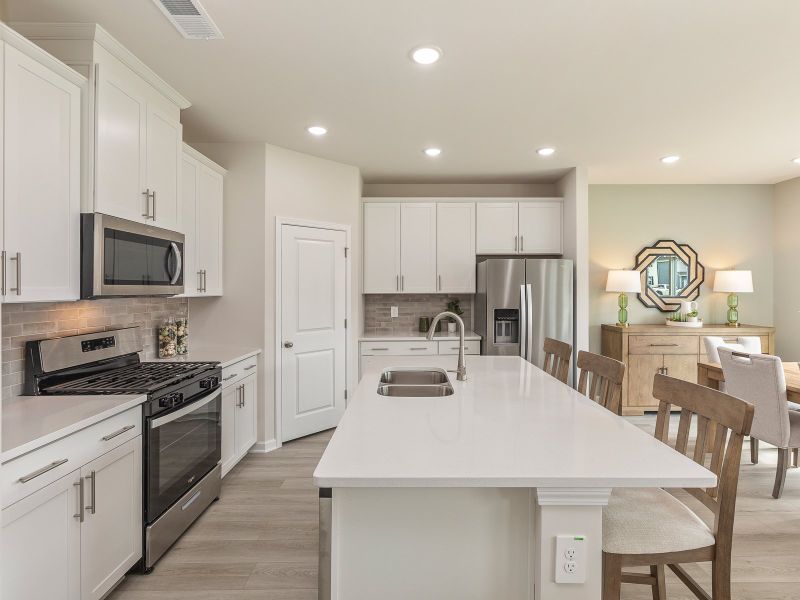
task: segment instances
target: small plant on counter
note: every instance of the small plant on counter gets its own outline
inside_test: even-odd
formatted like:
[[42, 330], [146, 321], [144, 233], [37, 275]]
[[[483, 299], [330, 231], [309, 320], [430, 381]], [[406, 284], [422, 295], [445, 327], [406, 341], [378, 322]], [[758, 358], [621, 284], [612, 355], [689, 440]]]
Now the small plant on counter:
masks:
[[685, 319], [683, 317], [680, 312], [681, 311], [674, 311], [676, 312], [672, 313], [668, 319], [669, 321], [678, 322], [684, 322]]
[[460, 299], [455, 298], [448, 301], [447, 306], [447, 311], [451, 312], [461, 317], [464, 313], [460, 306]]

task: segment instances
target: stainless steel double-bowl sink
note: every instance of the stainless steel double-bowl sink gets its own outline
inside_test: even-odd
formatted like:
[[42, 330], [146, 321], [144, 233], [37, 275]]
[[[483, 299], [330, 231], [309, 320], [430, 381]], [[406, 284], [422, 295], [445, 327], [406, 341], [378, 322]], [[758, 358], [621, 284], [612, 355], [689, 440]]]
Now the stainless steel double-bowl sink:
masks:
[[429, 368], [425, 369], [413, 369], [391, 368], [384, 371], [381, 375], [377, 392], [379, 395], [397, 397], [442, 397], [452, 395], [454, 391], [446, 372], [442, 369]]

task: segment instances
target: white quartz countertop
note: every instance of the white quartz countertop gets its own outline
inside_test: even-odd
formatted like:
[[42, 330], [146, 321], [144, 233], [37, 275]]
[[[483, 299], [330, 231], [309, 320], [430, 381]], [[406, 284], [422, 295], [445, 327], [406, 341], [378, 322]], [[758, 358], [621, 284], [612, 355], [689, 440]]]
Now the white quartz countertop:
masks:
[[61, 395], [57, 396], [21, 396], [2, 401], [2, 452], [0, 456], [0, 462], [4, 463], [26, 453], [139, 405], [146, 401], [147, 395]]
[[386, 397], [376, 394], [380, 371], [389, 366], [406, 366], [456, 368], [455, 356], [430, 356], [422, 357], [382, 357], [371, 363], [313, 475], [318, 487], [542, 487], [559, 488], [636, 487], [710, 487], [716, 484], [716, 475], [655, 439], [634, 425], [603, 408], [519, 357], [469, 356], [466, 362], [469, 380], [460, 383], [451, 372], [450, 376], [455, 392], [452, 396], [433, 398]]
[[153, 359], [157, 361], [179, 362], [220, 362], [222, 368], [261, 353], [261, 349], [235, 346], [221, 344], [215, 345], [201, 345], [193, 346], [190, 339], [188, 354], [164, 359]]
[[[426, 333], [410, 331], [402, 334], [387, 334], [365, 333], [359, 339], [359, 341], [426, 341]], [[459, 336], [458, 332], [452, 333], [445, 331], [434, 334], [433, 341], [443, 341], [458, 340]], [[465, 340], [481, 340], [481, 336], [472, 331], [468, 330], [465, 333]]]

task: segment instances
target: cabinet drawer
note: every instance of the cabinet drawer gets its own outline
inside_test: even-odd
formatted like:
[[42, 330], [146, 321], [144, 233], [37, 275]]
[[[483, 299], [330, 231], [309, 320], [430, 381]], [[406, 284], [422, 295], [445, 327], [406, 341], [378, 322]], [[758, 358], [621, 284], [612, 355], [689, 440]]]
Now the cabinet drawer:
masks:
[[[458, 341], [438, 341], [438, 353], [441, 355], [453, 355], [458, 354], [459, 348]], [[476, 355], [480, 354], [480, 340], [466, 340], [464, 344], [464, 353], [470, 355]]]
[[409, 355], [436, 355], [438, 351], [437, 341], [394, 341], [390, 342], [386, 341], [376, 341], [374, 342], [361, 342], [361, 355], [364, 356], [392, 355], [396, 356]]
[[649, 336], [629, 336], [629, 354], [697, 354], [698, 345], [698, 336], [670, 336], [653, 335]]
[[3, 508], [29, 495], [105, 453], [142, 434], [141, 406], [137, 406], [49, 444], [3, 464], [0, 470], [0, 490]]
[[240, 380], [249, 375], [255, 374], [257, 370], [258, 354], [227, 366], [222, 369], [222, 385], [223, 389], [240, 382]]

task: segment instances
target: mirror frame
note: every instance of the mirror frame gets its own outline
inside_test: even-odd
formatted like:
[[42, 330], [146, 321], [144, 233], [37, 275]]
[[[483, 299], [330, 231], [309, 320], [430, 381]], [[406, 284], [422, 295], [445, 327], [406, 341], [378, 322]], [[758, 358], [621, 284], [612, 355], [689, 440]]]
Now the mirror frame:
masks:
[[[695, 300], [699, 297], [700, 287], [704, 280], [704, 266], [699, 262], [697, 254], [692, 247], [687, 244], [680, 244], [673, 240], [659, 240], [650, 246], [644, 247], [636, 256], [634, 269], [640, 272], [642, 292], [638, 294], [639, 300], [647, 307], [656, 308], [662, 312], [674, 312], [680, 308], [680, 300]], [[679, 295], [667, 297], [659, 295], [648, 286], [646, 280], [646, 270], [658, 256], [675, 255], [689, 267], [689, 280], [686, 286]]]

